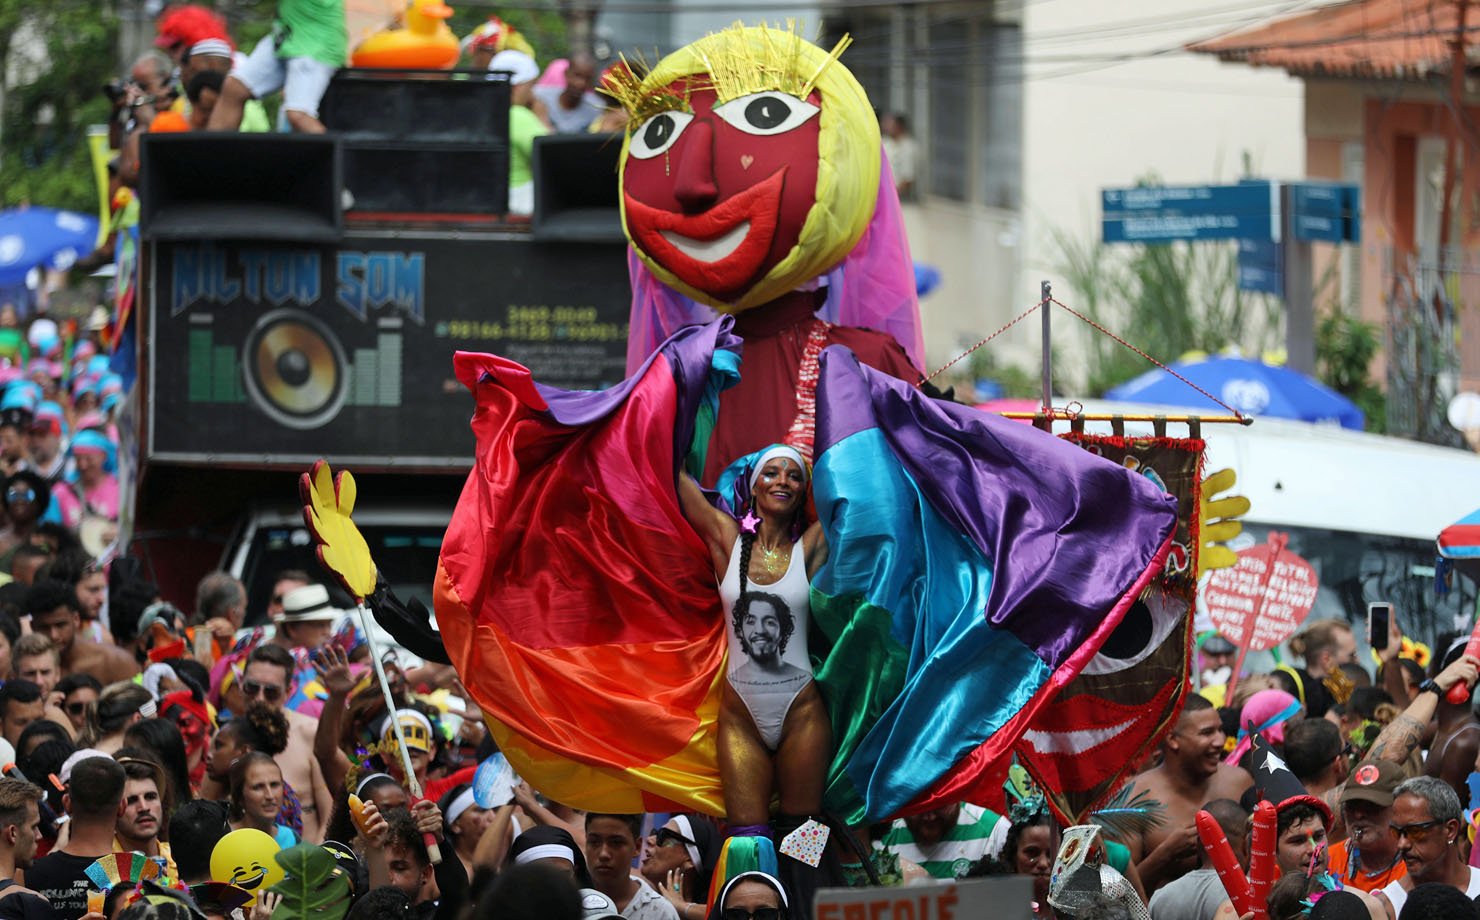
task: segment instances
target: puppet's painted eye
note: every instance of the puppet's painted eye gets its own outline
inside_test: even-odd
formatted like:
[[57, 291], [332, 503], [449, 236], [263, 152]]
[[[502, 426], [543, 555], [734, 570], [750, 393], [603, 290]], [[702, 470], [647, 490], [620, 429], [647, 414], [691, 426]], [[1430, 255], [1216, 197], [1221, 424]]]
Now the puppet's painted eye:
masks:
[[629, 155], [641, 159], [648, 159], [659, 155], [670, 149], [693, 119], [692, 113], [676, 111], [665, 111], [650, 117], [633, 131], [628, 150]]
[[767, 91], [737, 98], [714, 108], [714, 114], [733, 126], [750, 134], [763, 136], [781, 134], [800, 126], [818, 113], [819, 107], [796, 97], [777, 91]]
[[1119, 672], [1141, 663], [1160, 647], [1186, 612], [1186, 603], [1150, 591], [1145, 599], [1136, 601], [1127, 612], [1121, 623], [1106, 640], [1099, 652], [1083, 669], [1084, 674], [1107, 674]]

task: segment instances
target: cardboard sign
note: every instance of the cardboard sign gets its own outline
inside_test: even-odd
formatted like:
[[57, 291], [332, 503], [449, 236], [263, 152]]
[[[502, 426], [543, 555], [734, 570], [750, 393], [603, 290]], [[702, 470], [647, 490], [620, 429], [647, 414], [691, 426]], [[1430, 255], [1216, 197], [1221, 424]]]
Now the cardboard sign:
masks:
[[1315, 571], [1308, 562], [1286, 549], [1288, 535], [1272, 532], [1267, 543], [1239, 551], [1237, 566], [1213, 571], [1204, 589], [1204, 600], [1213, 623], [1224, 637], [1244, 651], [1267, 651], [1291, 636], [1313, 607], [1319, 584]]
[[989, 878], [892, 888], [826, 889], [817, 892], [813, 915], [816, 920], [1032, 920], [1032, 879], [1026, 876], [999, 876]]

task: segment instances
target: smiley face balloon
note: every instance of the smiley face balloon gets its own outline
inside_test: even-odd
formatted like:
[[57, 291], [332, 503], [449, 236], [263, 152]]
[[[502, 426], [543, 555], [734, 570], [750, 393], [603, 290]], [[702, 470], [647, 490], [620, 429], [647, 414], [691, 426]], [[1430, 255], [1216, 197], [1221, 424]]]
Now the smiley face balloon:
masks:
[[285, 873], [273, 857], [281, 849], [273, 838], [260, 830], [243, 828], [231, 832], [220, 839], [211, 853], [210, 865], [212, 881], [234, 885], [251, 893], [253, 897], [249, 904], [255, 904], [259, 893], [282, 879]]

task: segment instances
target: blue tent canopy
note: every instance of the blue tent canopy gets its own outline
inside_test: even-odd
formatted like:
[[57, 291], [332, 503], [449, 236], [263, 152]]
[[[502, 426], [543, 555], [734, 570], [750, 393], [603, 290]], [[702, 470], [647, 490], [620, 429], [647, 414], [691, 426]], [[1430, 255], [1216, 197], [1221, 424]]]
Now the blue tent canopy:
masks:
[[[1364, 429], [1364, 416], [1360, 409], [1348, 399], [1315, 379], [1292, 369], [1240, 357], [1213, 356], [1197, 360], [1177, 362], [1169, 366], [1184, 377], [1246, 415], [1284, 418], [1313, 422], [1337, 423], [1345, 428], [1360, 430]], [[1106, 392], [1107, 399], [1181, 406], [1206, 411], [1222, 411], [1218, 405], [1161, 368], [1156, 368]]]

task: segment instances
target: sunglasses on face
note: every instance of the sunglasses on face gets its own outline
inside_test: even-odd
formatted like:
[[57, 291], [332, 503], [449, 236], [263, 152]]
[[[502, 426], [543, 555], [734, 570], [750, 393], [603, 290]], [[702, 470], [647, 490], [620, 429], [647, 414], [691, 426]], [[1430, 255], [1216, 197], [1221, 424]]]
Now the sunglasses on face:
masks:
[[1443, 822], [1435, 820], [1404, 825], [1389, 825], [1389, 832], [1393, 840], [1398, 840], [1405, 837], [1412, 843], [1421, 844], [1428, 838], [1435, 828], [1439, 827]]
[[35, 500], [35, 494], [34, 490], [26, 486], [16, 486], [7, 490], [5, 494], [6, 499], [11, 502], [22, 501], [30, 502]]
[[67, 714], [74, 716], [82, 716], [92, 704], [87, 701], [74, 701], [65, 703], [64, 708]]
[[695, 842], [683, 836], [676, 831], [665, 827], [661, 827], [652, 832], [658, 847], [697, 846]]
[[749, 911], [744, 908], [735, 907], [723, 910], [722, 915], [723, 920], [781, 920], [782, 912], [779, 908], [769, 907], [758, 908], [753, 911]]
[[252, 680], [244, 680], [241, 685], [244, 695], [249, 698], [261, 697], [269, 702], [277, 702], [282, 696], [284, 688], [280, 686], [263, 684]]

